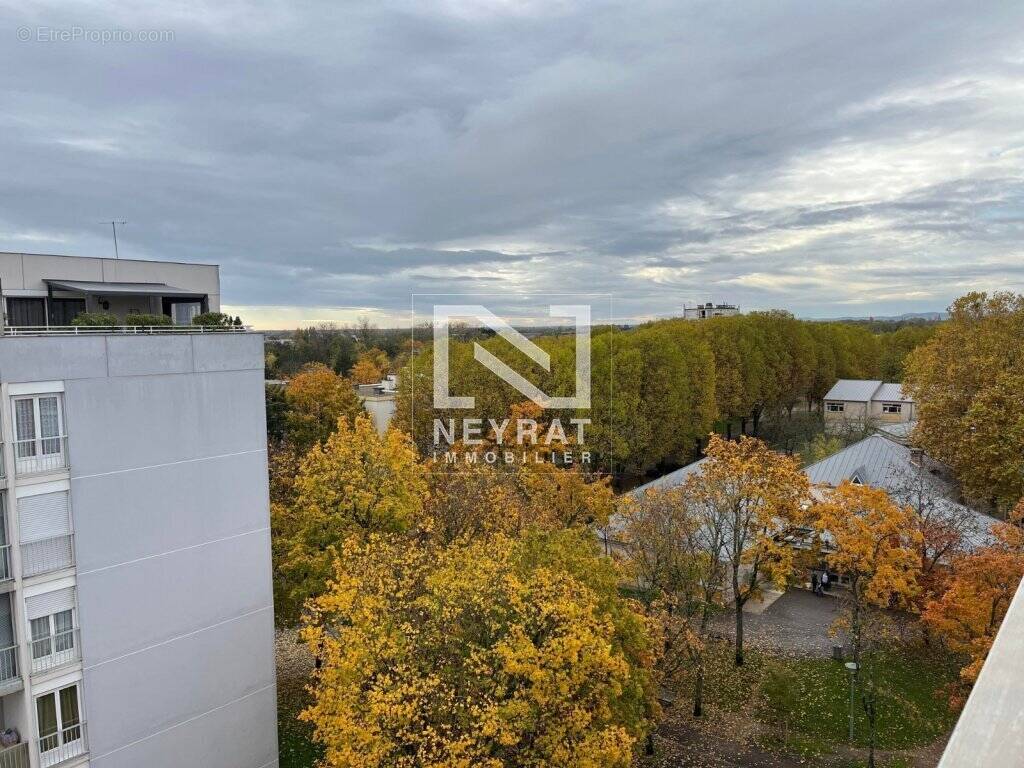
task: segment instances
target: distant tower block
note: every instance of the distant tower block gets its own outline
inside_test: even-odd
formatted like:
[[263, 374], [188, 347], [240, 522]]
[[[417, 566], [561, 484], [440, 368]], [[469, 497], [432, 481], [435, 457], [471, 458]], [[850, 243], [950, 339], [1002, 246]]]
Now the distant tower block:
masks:
[[715, 304], [712, 302], [708, 302], [692, 307], [684, 306], [683, 313], [684, 319], [691, 320], [701, 320], [716, 317], [722, 317], [735, 316], [740, 314], [740, 306], [731, 304]]

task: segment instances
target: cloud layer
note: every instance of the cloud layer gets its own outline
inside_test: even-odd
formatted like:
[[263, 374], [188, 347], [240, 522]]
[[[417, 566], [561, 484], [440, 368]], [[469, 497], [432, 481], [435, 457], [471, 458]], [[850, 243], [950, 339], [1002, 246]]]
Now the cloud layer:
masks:
[[[994, 3], [981, 10], [962, 3], [756, 4], [475, 0], [302, 4], [93, 2], [26, 3], [0, 8], [0, 76], [4, 97], [0, 130], [5, 182], [0, 186], [0, 250], [107, 255], [112, 250], [102, 220], [128, 219], [120, 240], [124, 256], [219, 262], [225, 301], [265, 327], [370, 314], [382, 322], [399, 321], [414, 292], [611, 292], [624, 319], [673, 314], [686, 302], [729, 299], [749, 308], [785, 307], [808, 317], [941, 309], [965, 289], [1024, 288], [1024, 5]], [[107, 43], [53, 40], [53, 30], [169, 30], [172, 40]]]

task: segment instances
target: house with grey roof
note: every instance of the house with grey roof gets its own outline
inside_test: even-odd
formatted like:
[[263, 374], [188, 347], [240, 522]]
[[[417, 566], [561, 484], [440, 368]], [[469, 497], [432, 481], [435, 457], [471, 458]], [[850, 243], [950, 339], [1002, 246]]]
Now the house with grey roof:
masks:
[[981, 546], [991, 541], [990, 529], [994, 519], [961, 503], [958, 499], [958, 491], [945, 466], [931, 459], [922, 451], [898, 441], [883, 433], [876, 433], [804, 469], [812, 485], [818, 488], [835, 487], [845, 481], [883, 489], [896, 501], [917, 508], [927, 504], [929, 514], [956, 524], [962, 531], [969, 546]]
[[879, 380], [863, 380], [839, 379], [824, 397], [824, 414], [826, 426], [831, 431], [839, 431], [852, 427], [858, 428], [888, 424], [908, 423], [916, 419], [915, 403], [903, 390], [901, 384], [883, 382]]

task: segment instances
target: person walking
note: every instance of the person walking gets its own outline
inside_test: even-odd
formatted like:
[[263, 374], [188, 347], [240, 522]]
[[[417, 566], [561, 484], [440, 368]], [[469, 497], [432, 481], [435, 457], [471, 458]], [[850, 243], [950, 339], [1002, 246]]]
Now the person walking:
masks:
[[822, 574], [820, 585], [821, 584], [822, 595], [828, 590], [829, 586], [829, 576], [827, 570]]
[[812, 591], [815, 595], [819, 595], [819, 576], [816, 570], [812, 574], [811, 585], [812, 583]]

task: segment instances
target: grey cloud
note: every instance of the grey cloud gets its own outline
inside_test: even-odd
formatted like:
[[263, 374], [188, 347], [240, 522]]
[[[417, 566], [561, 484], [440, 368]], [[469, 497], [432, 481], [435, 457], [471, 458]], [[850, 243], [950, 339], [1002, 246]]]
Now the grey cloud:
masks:
[[[793, 278], [816, 267], [915, 260], [923, 265], [897, 287], [909, 295], [922, 285], [929, 295], [907, 299], [909, 309], [944, 307], [967, 278], [1018, 283], [1024, 171], [1024, 114], [1012, 94], [993, 91], [1000, 78], [1019, 82], [1024, 7], [1003, 3], [980, 10], [958, 3], [732, 6], [647, 0], [628, 4], [570, 2], [514, 5], [478, 0], [436, 4], [410, 1], [281, 6], [198, 4], [187, 17], [173, 4], [67, 6], [38, 2], [0, 9], [0, 81], [6, 97], [0, 127], [6, 181], [0, 189], [0, 248], [23, 250], [30, 234], [43, 250], [105, 255], [110, 249], [99, 221], [126, 217], [122, 248], [130, 255], [220, 262], [225, 298], [234, 304], [407, 307], [409, 294], [445, 282], [468, 288], [595, 290], [617, 293], [624, 313], [638, 316], [673, 312], [684, 302], [717, 297], [819, 314], [845, 300], [870, 304], [870, 288]], [[923, 178], [903, 191], [871, 189], [850, 200], [843, 183], [856, 167], [836, 166], [829, 177], [782, 189], [787, 174], [808, 158], [857, 146], [885, 148], [896, 164], [927, 140], [944, 140], [956, 151], [934, 179], [909, 159], [903, 172]], [[17, 26], [173, 29], [173, 42], [140, 44], [17, 43]], [[980, 258], [992, 272], [971, 271]]]

